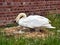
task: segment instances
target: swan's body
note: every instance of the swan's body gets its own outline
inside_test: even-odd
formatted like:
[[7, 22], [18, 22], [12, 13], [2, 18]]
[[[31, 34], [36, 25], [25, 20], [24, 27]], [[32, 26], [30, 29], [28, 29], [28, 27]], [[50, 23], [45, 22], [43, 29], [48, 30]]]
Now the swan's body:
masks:
[[[49, 23], [50, 21], [49, 19], [42, 16], [39, 16], [39, 15], [30, 15], [30, 16], [26, 17], [26, 14], [25, 13], [21, 13], [17, 16], [16, 21], [20, 26], [29, 27], [29, 28], [35, 28], [35, 27], [55, 28], [55, 27], [51, 26], [51, 24]], [[23, 16], [21, 19], [20, 18], [22, 16]], [[23, 18], [23, 17], [25, 17]]]

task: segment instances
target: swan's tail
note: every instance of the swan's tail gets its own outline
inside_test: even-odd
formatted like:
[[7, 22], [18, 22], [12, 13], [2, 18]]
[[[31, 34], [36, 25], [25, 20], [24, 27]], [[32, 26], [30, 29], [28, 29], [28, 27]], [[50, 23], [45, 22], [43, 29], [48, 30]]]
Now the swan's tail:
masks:
[[52, 26], [50, 27], [48, 28], [57, 28]]
[[49, 23], [48, 28], [57, 28], [52, 26], [51, 27], [51, 23], [50, 25]]
[[52, 24], [45, 24], [47, 25], [43, 25], [47, 27], [45, 28], [57, 28], [50, 25]]

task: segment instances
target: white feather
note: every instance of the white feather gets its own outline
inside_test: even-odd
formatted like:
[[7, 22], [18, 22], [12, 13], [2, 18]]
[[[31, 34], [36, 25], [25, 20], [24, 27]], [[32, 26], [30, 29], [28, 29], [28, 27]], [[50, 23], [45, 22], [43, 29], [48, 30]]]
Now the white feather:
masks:
[[[36, 15], [30, 15], [30, 16], [23, 18], [19, 19], [18, 23], [19, 25], [31, 28], [40, 27], [51, 28], [55, 28], [52, 26], [51, 25], [49, 22], [51, 21], [47, 18], [42, 16]], [[20, 15], [21, 15], [21, 14], [20, 13]], [[24, 15], [25, 15], [25, 14], [24, 13]]]

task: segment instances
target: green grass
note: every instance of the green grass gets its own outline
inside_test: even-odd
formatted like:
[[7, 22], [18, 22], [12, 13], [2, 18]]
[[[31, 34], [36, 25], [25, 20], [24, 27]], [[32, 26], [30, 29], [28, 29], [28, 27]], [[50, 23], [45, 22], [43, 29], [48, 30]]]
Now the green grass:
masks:
[[[60, 32], [57, 32], [57, 30], [60, 30], [60, 15], [56, 15], [58, 14], [54, 15], [45, 16], [47, 17], [51, 20], [51, 24], [57, 28], [55, 29], [49, 29], [49, 31], [55, 32], [55, 35], [54, 36], [50, 36], [44, 40], [40, 38], [29, 38], [21, 37], [15, 38], [14, 36], [8, 37], [4, 36], [4, 34], [2, 33], [0, 33], [0, 45], [60, 45]], [[0, 28], [0, 31], [4, 29], [2, 28]]]

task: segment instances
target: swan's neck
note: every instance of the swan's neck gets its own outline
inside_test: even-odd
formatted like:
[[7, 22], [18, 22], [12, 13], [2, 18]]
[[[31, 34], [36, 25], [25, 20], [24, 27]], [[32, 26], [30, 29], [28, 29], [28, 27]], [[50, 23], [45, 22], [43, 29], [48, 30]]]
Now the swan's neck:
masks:
[[15, 20], [16, 20], [17, 23], [20, 19], [25, 18], [26, 18], [26, 15], [18, 15]]

